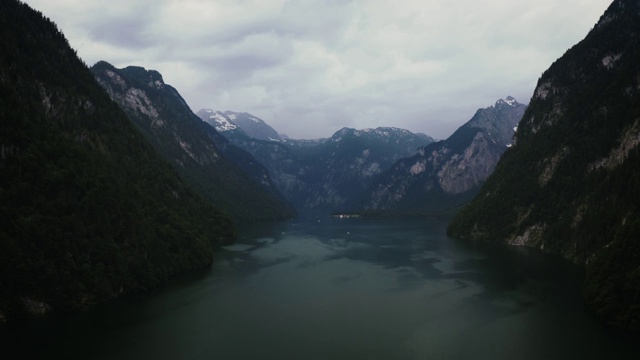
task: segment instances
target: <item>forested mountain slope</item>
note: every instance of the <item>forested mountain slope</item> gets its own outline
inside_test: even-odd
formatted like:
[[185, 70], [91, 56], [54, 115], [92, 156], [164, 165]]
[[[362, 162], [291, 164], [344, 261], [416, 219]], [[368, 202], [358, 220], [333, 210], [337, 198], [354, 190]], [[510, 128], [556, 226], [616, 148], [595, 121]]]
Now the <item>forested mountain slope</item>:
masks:
[[40, 13], [15, 0], [0, 1], [0, 319], [84, 308], [132, 292], [146, 290], [164, 281], [173, 274], [208, 266], [212, 260], [212, 248], [233, 240], [235, 232], [230, 219], [215, 210], [186, 187], [168, 163], [161, 158], [98, 84], [57, 27]]
[[515, 145], [504, 154], [494, 172], [473, 202], [460, 213], [450, 225], [449, 232], [457, 237], [535, 247], [560, 254], [586, 266], [584, 295], [591, 308], [606, 321], [623, 327], [640, 330], [640, 165], [640, 16], [640, 0], [615, 0], [586, 38], [565, 53], [540, 78], [529, 106], [518, 128]]
[[193, 187], [199, 194], [236, 219], [243, 221], [284, 219], [294, 215], [294, 210], [282, 197], [272, 181], [267, 169], [248, 153], [232, 144], [223, 136], [193, 113], [176, 89], [164, 82], [160, 73], [135, 66], [118, 69], [103, 61], [94, 65], [91, 69], [100, 83], [125, 112], [150, 142], [174, 167], [187, 183]]

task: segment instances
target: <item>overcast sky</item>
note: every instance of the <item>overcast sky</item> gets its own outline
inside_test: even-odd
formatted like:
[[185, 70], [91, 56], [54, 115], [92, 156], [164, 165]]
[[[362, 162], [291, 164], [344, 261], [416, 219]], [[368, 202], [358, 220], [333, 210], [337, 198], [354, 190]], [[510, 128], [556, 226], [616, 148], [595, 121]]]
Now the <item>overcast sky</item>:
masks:
[[327, 137], [342, 127], [364, 128], [382, 126], [396, 126], [443, 139], [472, 117], [477, 109], [492, 105], [497, 99], [512, 95], [521, 103], [528, 103], [539, 76], [570, 47], [585, 37], [609, 4], [611, 0], [408, 0], [299, 1], [285, 0], [26, 0], [30, 5], [55, 21], [88, 66], [102, 59], [118, 67], [136, 65], [160, 71], [166, 83], [176, 87], [195, 113], [201, 108], [249, 112], [263, 119], [278, 131], [295, 138]]

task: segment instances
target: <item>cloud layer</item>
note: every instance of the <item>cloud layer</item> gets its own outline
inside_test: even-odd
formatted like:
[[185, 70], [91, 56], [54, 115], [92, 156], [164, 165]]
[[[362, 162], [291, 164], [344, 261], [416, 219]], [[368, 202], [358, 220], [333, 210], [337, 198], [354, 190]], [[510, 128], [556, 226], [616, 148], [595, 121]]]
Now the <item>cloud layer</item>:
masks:
[[95, 0], [26, 0], [30, 5], [55, 21], [88, 65], [104, 59], [118, 67], [136, 65], [160, 71], [167, 82], [177, 88], [194, 111], [204, 107], [220, 110], [246, 111], [262, 118], [279, 131], [297, 138], [327, 137], [343, 126], [359, 128], [393, 125], [444, 139], [471, 117], [477, 108], [489, 106], [499, 98], [510, 95], [527, 104], [538, 77], [557, 58], [586, 35], [609, 4], [609, 0], [538, 0], [449, 1], [435, 0], [408, 1], [358, 0], [299, 0], [112, 0], [107, 3]]

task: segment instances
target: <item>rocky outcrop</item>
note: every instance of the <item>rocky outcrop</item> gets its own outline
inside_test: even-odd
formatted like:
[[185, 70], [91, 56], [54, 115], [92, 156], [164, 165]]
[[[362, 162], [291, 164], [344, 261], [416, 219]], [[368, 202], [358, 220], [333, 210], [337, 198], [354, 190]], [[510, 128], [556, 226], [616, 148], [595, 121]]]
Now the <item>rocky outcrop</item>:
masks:
[[478, 110], [473, 118], [451, 135], [448, 139], [430, 144], [422, 148], [413, 156], [399, 161], [377, 178], [367, 191], [364, 204], [365, 210], [378, 211], [430, 211], [441, 210], [460, 205], [471, 198], [492, 172], [502, 153], [512, 145], [512, 138], [516, 127], [524, 112], [526, 105], [521, 104], [511, 97], [496, 101], [494, 106]]

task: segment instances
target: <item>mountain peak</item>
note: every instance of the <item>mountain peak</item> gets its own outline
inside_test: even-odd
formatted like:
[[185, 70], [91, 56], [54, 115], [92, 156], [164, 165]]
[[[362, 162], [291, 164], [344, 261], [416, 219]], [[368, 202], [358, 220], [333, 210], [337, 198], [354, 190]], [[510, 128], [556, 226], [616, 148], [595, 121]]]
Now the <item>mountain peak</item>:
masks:
[[165, 84], [162, 76], [157, 70], [148, 70], [143, 67], [137, 66], [129, 66], [119, 70], [109, 63], [103, 60], [99, 61], [92, 67], [93, 71], [99, 72], [104, 71], [113, 73], [120, 72], [135, 82], [139, 88], [142, 85], [158, 89], [164, 88]]
[[239, 126], [233, 123], [233, 119], [235, 119], [235, 115], [227, 111], [225, 112], [215, 111], [211, 109], [202, 109], [197, 112], [198, 116], [204, 121], [216, 129], [220, 133], [233, 130]]
[[245, 112], [241, 113], [227, 110], [223, 112], [209, 109], [201, 109], [196, 113], [200, 118], [214, 127], [219, 132], [223, 132], [238, 129], [238, 128], [248, 136], [256, 139], [278, 141], [282, 140], [280, 136], [275, 129], [274, 129], [261, 119], [251, 114]]
[[505, 99], [501, 99], [497, 100], [495, 105], [496, 107], [502, 104], [505, 104], [513, 107], [519, 104], [516, 99], [511, 96], [507, 96]]

